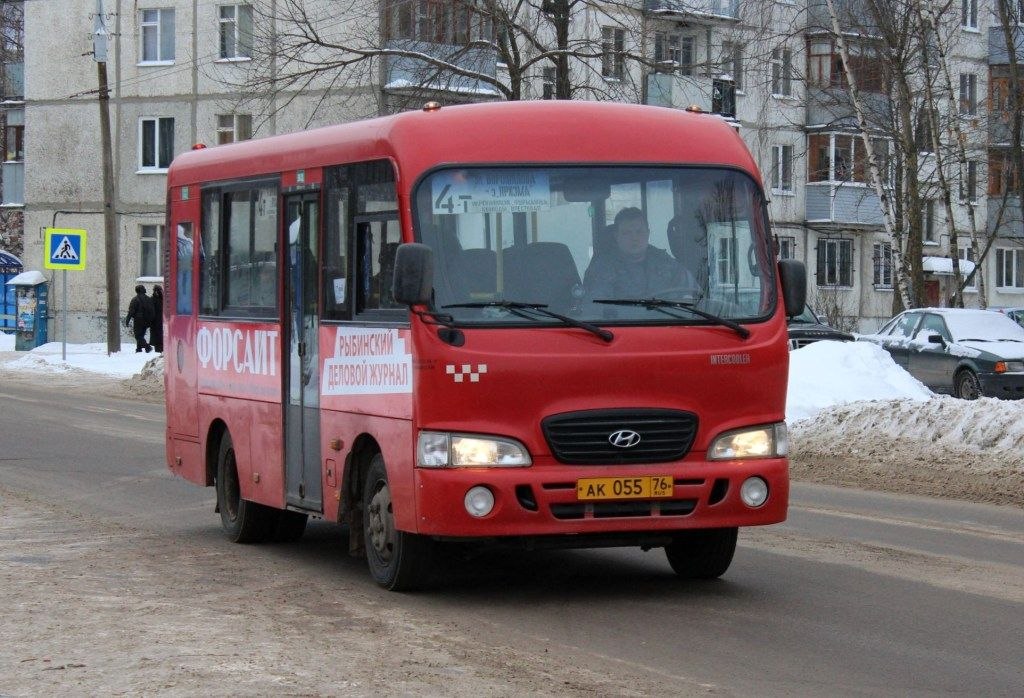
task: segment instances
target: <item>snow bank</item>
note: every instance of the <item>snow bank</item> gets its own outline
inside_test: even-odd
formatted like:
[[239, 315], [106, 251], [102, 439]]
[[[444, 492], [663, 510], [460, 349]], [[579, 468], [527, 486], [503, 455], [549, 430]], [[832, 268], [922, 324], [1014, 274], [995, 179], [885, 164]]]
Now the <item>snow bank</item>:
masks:
[[[127, 378], [139, 373], [148, 360], [154, 357], [151, 353], [135, 353], [135, 344], [122, 344], [120, 353], [107, 355], [106, 344], [68, 344], [66, 350], [66, 360], [61, 360], [62, 346], [60, 342], [50, 342], [25, 353], [20, 357], [3, 364], [4, 369], [40, 373], [66, 373], [76, 370], [122, 378]], [[0, 334], [0, 351], [14, 351], [14, 336]]]
[[786, 417], [790, 424], [810, 418], [822, 410], [835, 405], [861, 401], [904, 399], [912, 403], [929, 400], [935, 396], [932, 392], [895, 363], [889, 354], [879, 346], [868, 342], [819, 341], [791, 352]]

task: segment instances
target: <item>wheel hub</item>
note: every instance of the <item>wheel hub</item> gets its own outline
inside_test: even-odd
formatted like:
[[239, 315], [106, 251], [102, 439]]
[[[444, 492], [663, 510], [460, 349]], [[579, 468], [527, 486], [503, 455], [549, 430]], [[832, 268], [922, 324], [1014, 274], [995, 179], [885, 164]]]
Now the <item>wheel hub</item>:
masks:
[[385, 485], [374, 494], [369, 504], [368, 519], [368, 537], [373, 548], [381, 558], [386, 560], [390, 558], [394, 546], [395, 532], [394, 523], [391, 508], [391, 501], [389, 488]]

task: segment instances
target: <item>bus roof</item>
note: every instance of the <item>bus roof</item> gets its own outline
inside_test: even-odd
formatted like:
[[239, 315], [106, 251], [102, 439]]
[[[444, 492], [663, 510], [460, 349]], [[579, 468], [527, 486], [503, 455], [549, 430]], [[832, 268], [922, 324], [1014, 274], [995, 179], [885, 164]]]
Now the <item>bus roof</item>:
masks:
[[169, 187], [254, 176], [392, 157], [400, 166], [400, 176], [415, 178], [425, 170], [444, 163], [593, 163], [597, 162], [714, 164], [743, 168], [757, 178], [757, 167], [736, 131], [718, 116], [658, 107], [613, 103], [546, 100], [471, 104], [416, 111], [186, 152], [175, 157], [168, 172]]

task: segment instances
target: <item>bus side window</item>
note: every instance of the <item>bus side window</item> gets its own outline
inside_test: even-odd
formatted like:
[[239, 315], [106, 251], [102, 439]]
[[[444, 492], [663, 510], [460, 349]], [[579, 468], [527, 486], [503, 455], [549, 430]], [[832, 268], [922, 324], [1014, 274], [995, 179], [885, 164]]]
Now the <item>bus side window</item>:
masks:
[[359, 291], [358, 312], [402, 307], [393, 300], [393, 283], [394, 261], [398, 246], [402, 242], [398, 218], [357, 222]]
[[194, 250], [193, 227], [191, 222], [181, 222], [176, 225], [176, 256], [177, 262], [175, 282], [176, 290], [176, 313], [180, 315], [191, 315], [193, 306], [192, 299], [193, 290], [192, 286]]
[[346, 187], [330, 187], [326, 195], [325, 230], [323, 267], [323, 318], [336, 320], [345, 319], [350, 294], [348, 253], [349, 237], [349, 203], [350, 189]]

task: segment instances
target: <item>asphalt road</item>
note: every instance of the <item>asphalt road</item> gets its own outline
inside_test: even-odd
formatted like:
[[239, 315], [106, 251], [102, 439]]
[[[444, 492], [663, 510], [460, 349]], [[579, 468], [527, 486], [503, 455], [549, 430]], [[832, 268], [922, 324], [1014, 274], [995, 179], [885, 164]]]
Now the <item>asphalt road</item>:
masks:
[[[326, 523], [312, 524], [303, 540], [293, 545], [247, 548], [255, 566], [283, 561], [320, 589], [336, 584], [360, 590], [374, 604], [393, 604], [418, 617], [444, 622], [478, 642], [555, 653], [567, 662], [596, 667], [612, 676], [627, 671], [662, 681], [668, 694], [675, 683], [716, 695], [1020, 695], [1024, 679], [1024, 514], [1021, 510], [794, 483], [790, 520], [781, 526], [742, 531], [735, 561], [724, 579], [708, 583], [682, 583], [672, 573], [661, 551], [613, 550], [488, 554], [450, 560], [440, 589], [413, 595], [390, 594], [375, 589], [362, 562], [342, 556], [344, 530]], [[214, 552], [229, 544], [219, 538], [212, 493], [172, 478], [164, 466], [162, 405], [66, 393], [59, 388], [0, 384], [0, 487], [41, 500], [59, 498], [71, 516], [130, 525], [146, 535], [182, 540]], [[301, 587], [288, 599], [302, 608]]]

